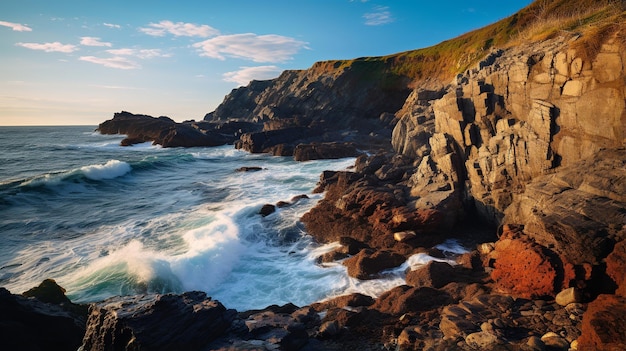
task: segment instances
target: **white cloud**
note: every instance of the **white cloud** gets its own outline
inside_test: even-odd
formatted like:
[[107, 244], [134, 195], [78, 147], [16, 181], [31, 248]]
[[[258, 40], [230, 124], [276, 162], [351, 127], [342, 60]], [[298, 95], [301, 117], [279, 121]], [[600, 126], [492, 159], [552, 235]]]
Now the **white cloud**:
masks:
[[81, 39], [80, 44], [86, 46], [97, 46], [99, 47], [103, 46], [110, 47], [113, 45], [109, 42], [104, 42], [100, 41], [100, 38], [96, 37], [81, 37]]
[[140, 31], [151, 36], [164, 36], [169, 33], [175, 36], [201, 37], [202, 38], [218, 35], [219, 31], [216, 29], [207, 25], [199, 25], [191, 23], [177, 22], [176, 23], [167, 20], [163, 20], [158, 23], [150, 23], [147, 27], [139, 28]]
[[242, 67], [237, 71], [228, 72], [223, 74], [223, 80], [228, 82], [232, 82], [236, 83], [240, 85], [247, 85], [250, 81], [255, 80], [264, 80], [274, 78], [282, 71], [279, 67], [271, 65], [273, 66], [244, 67]]
[[375, 26], [387, 24], [394, 22], [395, 19], [392, 16], [390, 10], [389, 12], [389, 7], [383, 6], [378, 6], [373, 9], [374, 12], [367, 13], [362, 16], [365, 18], [365, 25]]
[[121, 27], [121, 26], [117, 24], [105, 23], [107, 22], [103, 23], [103, 25], [107, 27], [116, 29], [120, 29]]
[[14, 31], [21, 31], [19, 32], [26, 31], [31, 31], [33, 30], [29, 27], [25, 25], [16, 23], [8, 22], [4, 21], [0, 21], [0, 26], [3, 26], [11, 28]]
[[47, 52], [57, 52], [70, 53], [75, 51], [79, 49], [75, 45], [67, 44], [63, 44], [59, 42], [45, 43], [24, 43], [20, 42], [15, 45], [19, 46], [34, 50], [41, 50]]
[[107, 50], [108, 53], [118, 56], [133, 56], [142, 59], [148, 59], [156, 57], [170, 57], [173, 55], [164, 53], [159, 49], [139, 49], [124, 48], [120, 49], [115, 49]]
[[226, 56], [251, 60], [255, 62], [284, 62], [291, 59], [300, 49], [305, 48], [307, 43], [290, 38], [278, 35], [258, 35], [251, 33], [244, 34], [224, 35], [213, 38], [194, 44], [193, 47], [198, 48], [202, 56], [225, 60]]
[[131, 69], [137, 69], [142, 67], [137, 63], [124, 57], [117, 56], [109, 58], [101, 58], [93, 56], [81, 56], [79, 60], [93, 63], [102, 65], [106, 67], [113, 68], [128, 70]]

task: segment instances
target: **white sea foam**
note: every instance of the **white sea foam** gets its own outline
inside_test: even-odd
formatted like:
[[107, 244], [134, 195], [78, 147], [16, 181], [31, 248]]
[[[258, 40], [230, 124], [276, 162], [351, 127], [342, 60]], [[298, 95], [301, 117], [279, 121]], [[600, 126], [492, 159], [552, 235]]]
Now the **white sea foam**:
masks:
[[122, 161], [116, 160], [109, 160], [106, 164], [102, 164], [86, 166], [79, 168], [80, 172], [86, 177], [92, 180], [103, 180], [112, 179], [123, 176], [131, 171], [132, 167], [127, 163]]

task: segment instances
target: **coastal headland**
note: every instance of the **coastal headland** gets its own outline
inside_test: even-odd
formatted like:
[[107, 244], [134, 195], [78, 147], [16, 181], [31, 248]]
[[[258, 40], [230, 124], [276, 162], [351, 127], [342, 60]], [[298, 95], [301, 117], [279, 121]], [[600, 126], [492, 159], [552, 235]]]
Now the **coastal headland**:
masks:
[[418, 253], [447, 257], [432, 247], [452, 238], [472, 244], [471, 252], [453, 257], [456, 265], [434, 261], [406, 274], [406, 284], [374, 298], [357, 293], [305, 306], [273, 306], [257, 311], [234, 311], [200, 292], [116, 297], [86, 306], [72, 304], [52, 279], [23, 294], [12, 294], [0, 287], [0, 323], [7, 344], [25, 349], [140, 350], [565, 350], [626, 350], [626, 83], [626, 17], [624, 1], [538, 0], [513, 16], [432, 47], [386, 56], [319, 62], [305, 70], [284, 71], [278, 78], [234, 89], [215, 110], [199, 121], [175, 122], [171, 119], [120, 112], [97, 128], [102, 134], [125, 134], [124, 146], [149, 141], [168, 147], [214, 146], [228, 144], [250, 152], [294, 157], [298, 161], [329, 158], [358, 157], [350, 171], [323, 172], [316, 192], [324, 192], [324, 198], [300, 219], [319, 243], [340, 242], [340, 248], [319, 258], [321, 262], [340, 261], [355, 279], [371, 279]]

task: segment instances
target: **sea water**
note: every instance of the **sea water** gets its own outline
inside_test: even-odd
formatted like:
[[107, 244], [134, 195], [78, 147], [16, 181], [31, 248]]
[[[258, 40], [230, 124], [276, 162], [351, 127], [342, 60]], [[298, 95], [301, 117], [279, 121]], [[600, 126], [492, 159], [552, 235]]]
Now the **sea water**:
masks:
[[[146, 143], [127, 147], [118, 146], [123, 136], [98, 134], [93, 127], [0, 127], [0, 285], [15, 293], [20, 293], [39, 284], [43, 279], [51, 278], [67, 290], [68, 297], [76, 302], [98, 301], [111, 296], [144, 293], [162, 293], [201, 290], [231, 308], [242, 310], [262, 308], [272, 304], [294, 303], [299, 306], [350, 292], [359, 292], [375, 296], [390, 288], [404, 283], [403, 273], [408, 267], [422, 264], [434, 258], [423, 255], [415, 255], [401, 267], [376, 280], [360, 281], [349, 277], [341, 264], [317, 264], [318, 256], [337, 247], [336, 243], [321, 245], [313, 241], [298, 219], [324, 196], [312, 193], [322, 171], [346, 169], [354, 164], [354, 158], [298, 162], [291, 158], [249, 153], [234, 149], [232, 145], [208, 148], [163, 148]], [[265, 217], [258, 214], [261, 206], [286, 201], [292, 203]], [[239, 167], [261, 167], [258, 172], [236, 172]], [[290, 199], [303, 194], [309, 197], [296, 202]]]

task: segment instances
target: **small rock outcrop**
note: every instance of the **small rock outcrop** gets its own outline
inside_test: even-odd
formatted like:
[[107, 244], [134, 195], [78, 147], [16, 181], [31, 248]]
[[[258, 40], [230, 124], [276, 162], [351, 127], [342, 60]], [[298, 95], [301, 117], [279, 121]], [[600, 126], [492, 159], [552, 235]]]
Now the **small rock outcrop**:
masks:
[[113, 349], [130, 350], [172, 350], [176, 349], [201, 350], [224, 333], [230, 326], [236, 315], [235, 310], [227, 310], [222, 304], [207, 297], [205, 293], [199, 292], [188, 292], [181, 295], [168, 294], [164, 295], [144, 295], [121, 297], [113, 297], [102, 302], [91, 305], [86, 331], [83, 341], [83, 350], [109, 350]]
[[[97, 131], [103, 134], [125, 134], [128, 136], [121, 142], [122, 146], [127, 146], [139, 143], [148, 142], [166, 147], [183, 147], [216, 146], [232, 143], [235, 139], [235, 135], [230, 135], [218, 132], [219, 126], [204, 124], [199, 125], [191, 122], [182, 123], [178, 123], [167, 117], [160, 117], [156, 118], [145, 115], [134, 114], [124, 111], [119, 113], [115, 113], [113, 119], [103, 122], [98, 126]], [[212, 129], [201, 129], [200, 126], [205, 127], [209, 126]]]
[[30, 290], [23, 295], [15, 295], [0, 286], [0, 337], [3, 348], [15, 350], [76, 350], [80, 347], [82, 338], [85, 332], [86, 308], [71, 303], [64, 294], [64, 290], [52, 280], [46, 280], [39, 286]]

